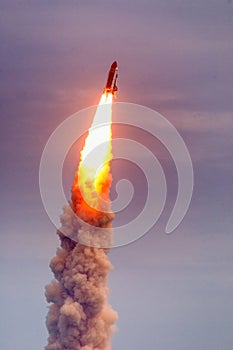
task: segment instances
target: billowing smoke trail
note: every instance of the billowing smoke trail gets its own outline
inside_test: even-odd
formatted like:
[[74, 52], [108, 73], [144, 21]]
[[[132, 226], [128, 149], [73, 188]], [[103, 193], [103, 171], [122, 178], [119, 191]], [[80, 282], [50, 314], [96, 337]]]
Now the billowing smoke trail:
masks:
[[57, 280], [46, 286], [46, 297], [48, 302], [52, 302], [47, 316], [46, 323], [49, 332], [48, 345], [44, 348], [47, 350], [62, 350], [66, 349], [73, 350], [105, 350], [110, 349], [110, 337], [114, 329], [114, 324], [118, 316], [107, 303], [107, 298], [108, 290], [106, 286], [107, 275], [112, 266], [103, 249], [88, 247], [74, 242], [66, 237], [61, 237], [61, 244], [62, 248], [58, 249], [57, 254], [51, 261], [50, 266]]
[[[110, 338], [115, 329], [114, 325], [117, 319], [117, 314], [107, 302], [108, 291], [107, 284], [108, 272], [112, 269], [112, 265], [107, 255], [107, 249], [101, 247], [110, 245], [112, 238], [111, 222], [114, 216], [108, 209], [110, 208], [109, 193], [111, 182], [111, 177], [109, 171], [109, 162], [111, 158], [111, 133], [109, 133], [109, 143], [106, 148], [107, 154], [98, 152], [107, 162], [99, 173], [90, 163], [90, 158], [86, 163], [83, 155], [72, 188], [72, 201], [70, 206], [65, 207], [61, 219], [62, 227], [58, 233], [61, 244], [55, 257], [49, 262], [55, 278], [46, 288], [45, 294], [48, 302], [51, 303], [46, 320], [46, 324], [49, 332], [48, 343], [44, 350], [110, 350]], [[109, 114], [111, 120], [111, 102], [106, 97], [100, 101], [106, 104], [105, 112]], [[98, 122], [98, 118], [103, 117], [103, 110], [97, 109], [93, 124]], [[92, 132], [90, 128], [84, 149], [88, 147]], [[75, 216], [74, 212], [84, 221], [80, 224]], [[100, 231], [105, 227], [105, 235]], [[96, 193], [101, 194], [103, 201]], [[85, 222], [92, 225], [91, 229]], [[89, 204], [83, 199], [84, 195]], [[100, 210], [105, 209], [105, 214]], [[93, 198], [92, 204], [89, 199]], [[104, 159], [99, 159], [102, 163]]]

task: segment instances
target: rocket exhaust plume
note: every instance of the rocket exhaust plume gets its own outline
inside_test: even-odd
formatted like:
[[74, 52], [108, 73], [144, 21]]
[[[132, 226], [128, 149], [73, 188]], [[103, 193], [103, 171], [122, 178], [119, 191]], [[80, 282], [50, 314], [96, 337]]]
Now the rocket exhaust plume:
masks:
[[[107, 249], [101, 247], [108, 246], [112, 239], [111, 222], [114, 216], [110, 209], [109, 191], [111, 183], [110, 162], [112, 158], [111, 147], [111, 111], [113, 92], [104, 91], [97, 109], [83, 149], [81, 153], [81, 158], [71, 191], [72, 196], [70, 206], [65, 207], [61, 216], [62, 230], [58, 232], [61, 243], [56, 255], [50, 262], [50, 267], [53, 272], [55, 279], [44, 288], [47, 301], [51, 303], [46, 320], [46, 324], [49, 334], [46, 350], [110, 350], [110, 338], [115, 329], [114, 325], [117, 319], [117, 314], [107, 302], [108, 289], [107, 284], [107, 275], [112, 266], [107, 254]], [[97, 231], [101, 228], [106, 228], [107, 232], [102, 238]], [[83, 221], [78, 225], [74, 219], [74, 213]], [[105, 246], [103, 240], [109, 240]], [[67, 232], [66, 236], [61, 232]], [[88, 244], [83, 244], [84, 240]]]

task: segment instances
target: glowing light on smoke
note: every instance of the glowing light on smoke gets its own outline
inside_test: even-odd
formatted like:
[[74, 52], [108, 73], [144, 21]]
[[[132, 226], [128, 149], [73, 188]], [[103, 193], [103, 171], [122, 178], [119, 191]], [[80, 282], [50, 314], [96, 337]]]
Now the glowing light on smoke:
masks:
[[82, 207], [90, 210], [92, 216], [95, 212], [91, 209], [99, 210], [103, 209], [100, 203], [100, 196], [103, 200], [108, 201], [111, 181], [110, 168], [109, 162], [112, 160], [112, 148], [111, 144], [112, 136], [111, 128], [112, 116], [112, 103], [113, 95], [110, 93], [103, 93], [96, 111], [92, 124], [90, 128], [82, 151], [81, 152], [81, 158], [78, 170], [75, 176], [75, 180], [73, 185], [72, 192], [79, 191], [81, 192], [83, 198]]

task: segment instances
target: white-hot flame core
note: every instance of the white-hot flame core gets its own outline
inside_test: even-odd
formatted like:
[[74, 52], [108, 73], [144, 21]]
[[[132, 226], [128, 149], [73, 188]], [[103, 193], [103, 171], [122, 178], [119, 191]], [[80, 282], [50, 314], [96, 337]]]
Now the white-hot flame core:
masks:
[[101, 98], [94, 117], [93, 122], [89, 130], [88, 136], [87, 136], [83, 150], [81, 152], [81, 159], [78, 171], [78, 185], [86, 195], [88, 191], [86, 188], [86, 184], [91, 184], [91, 190], [95, 189], [101, 195], [101, 188], [100, 183], [103, 183], [109, 171], [109, 162], [112, 158], [112, 151], [111, 144], [112, 134], [111, 130], [112, 110], [112, 94], [106, 94], [104, 93]]

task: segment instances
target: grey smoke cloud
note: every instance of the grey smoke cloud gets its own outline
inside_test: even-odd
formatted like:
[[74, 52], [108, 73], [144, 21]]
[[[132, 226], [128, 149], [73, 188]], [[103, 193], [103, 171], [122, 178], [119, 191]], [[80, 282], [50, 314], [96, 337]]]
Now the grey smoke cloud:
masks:
[[107, 302], [108, 291], [107, 282], [107, 278], [108, 272], [112, 269], [112, 265], [104, 249], [89, 247], [80, 244], [61, 234], [59, 234], [61, 241], [61, 248], [58, 249], [57, 254], [51, 261], [50, 266], [56, 279], [46, 286], [46, 299], [51, 305], [46, 320], [46, 324], [49, 333], [48, 344], [45, 348], [47, 350], [61, 350], [65, 349], [80, 350], [103, 350], [110, 349], [110, 336], [115, 330], [115, 323], [117, 319], [117, 314]]

